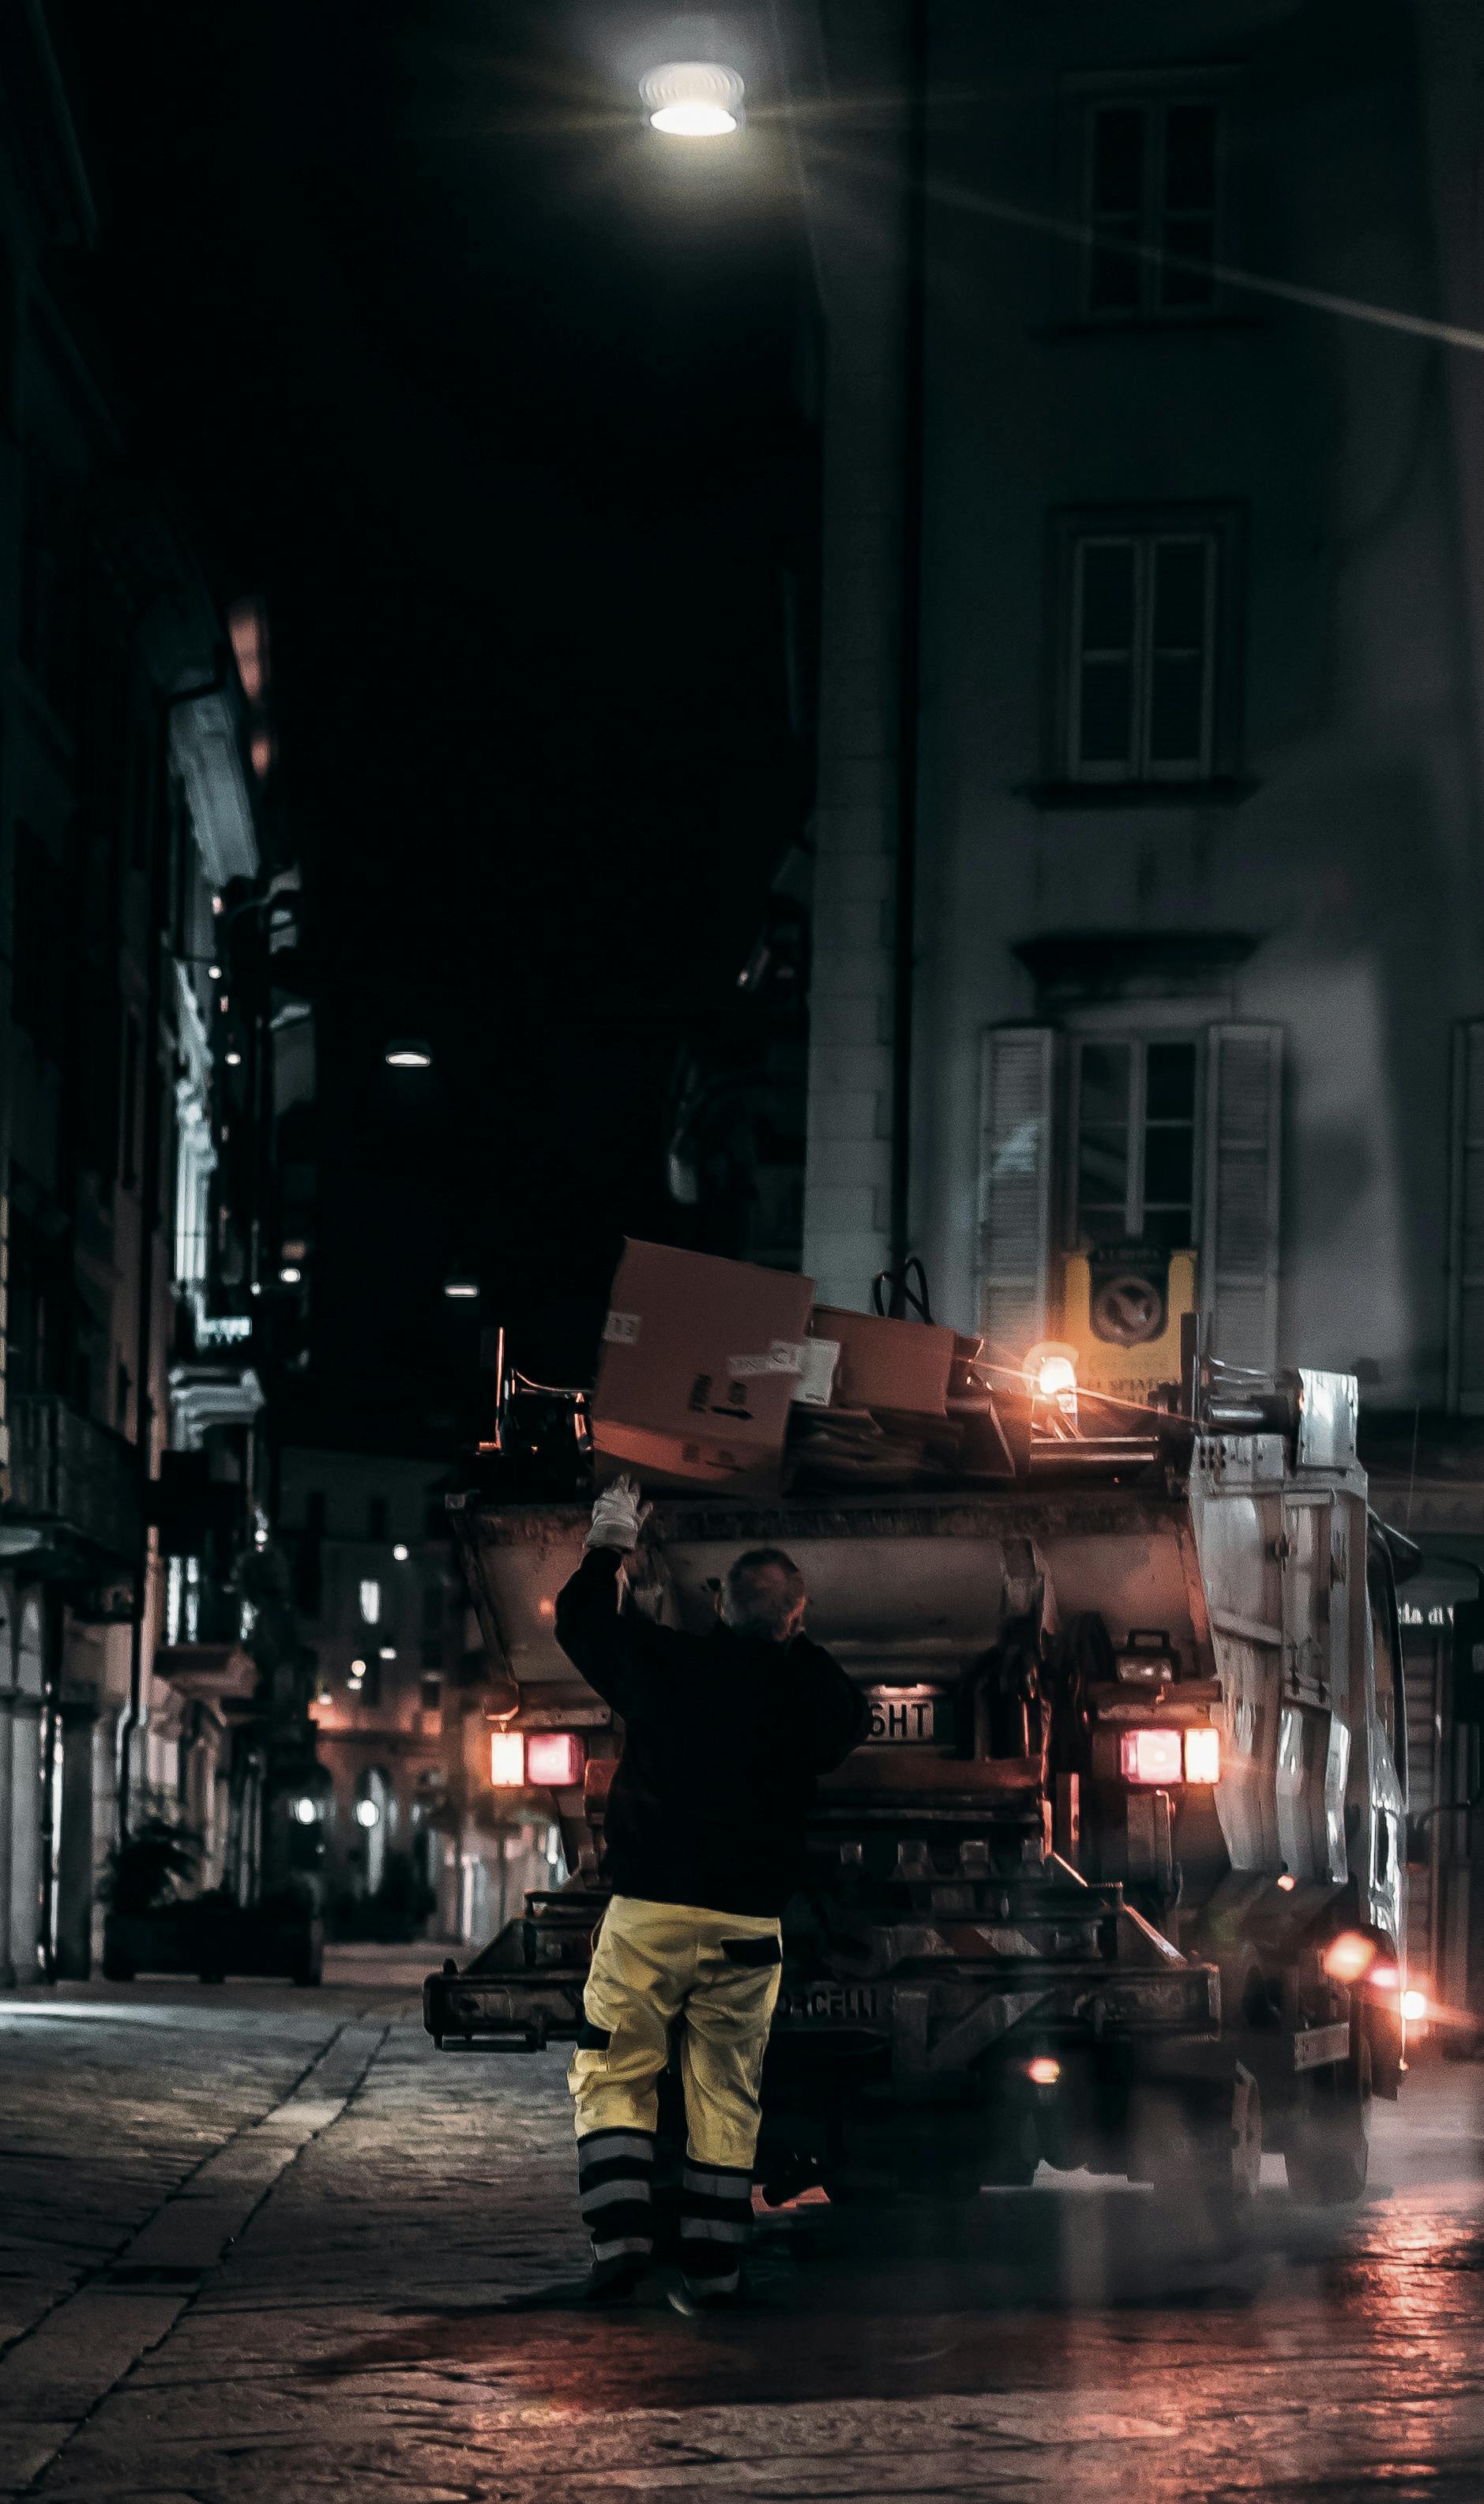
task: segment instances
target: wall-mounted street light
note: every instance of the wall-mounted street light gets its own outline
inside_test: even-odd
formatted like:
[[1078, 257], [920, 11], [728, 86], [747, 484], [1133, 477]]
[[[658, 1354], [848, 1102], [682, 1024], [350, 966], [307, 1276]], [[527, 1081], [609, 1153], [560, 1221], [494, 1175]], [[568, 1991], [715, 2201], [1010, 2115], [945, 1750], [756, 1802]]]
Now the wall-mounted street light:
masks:
[[409, 1552], [408, 1547], [402, 1543], [397, 1543], [392, 1549], [394, 1560], [401, 1564], [408, 1560]]
[[303, 1271], [296, 1266], [291, 1264], [281, 1268], [279, 1273], [281, 1283], [292, 1286], [300, 1283]]
[[369, 1798], [363, 1798], [357, 1802], [355, 1809], [356, 1822], [363, 1828], [370, 1829], [378, 1824], [380, 1812], [375, 1801]]
[[742, 123], [744, 82], [739, 72], [713, 60], [664, 63], [644, 75], [638, 87], [651, 127], [665, 136], [693, 139], [712, 139], [733, 135]]
[[442, 1292], [448, 1300], [475, 1300], [479, 1294], [479, 1285], [477, 1280], [464, 1273], [456, 1273], [445, 1279]]
[[389, 1043], [385, 1049], [384, 1058], [387, 1066], [401, 1069], [429, 1069], [432, 1063], [431, 1047], [422, 1038], [397, 1038]]

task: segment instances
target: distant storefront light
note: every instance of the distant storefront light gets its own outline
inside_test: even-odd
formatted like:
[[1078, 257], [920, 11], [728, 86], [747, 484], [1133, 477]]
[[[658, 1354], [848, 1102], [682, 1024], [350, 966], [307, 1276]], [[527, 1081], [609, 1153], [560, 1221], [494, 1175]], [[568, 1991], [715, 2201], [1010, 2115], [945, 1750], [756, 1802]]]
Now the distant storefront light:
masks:
[[242, 1062], [242, 1055], [236, 1049], [227, 1051], [224, 1057], [225, 1065], [229, 1067], [239, 1067]]
[[378, 1825], [380, 1813], [376, 1803], [367, 1797], [357, 1802], [355, 1810], [356, 1821], [362, 1827], [368, 1829]]
[[290, 1264], [281, 1268], [279, 1274], [281, 1282], [287, 1285], [295, 1285], [301, 1282], [303, 1272], [297, 1266]]
[[394, 1661], [397, 1657], [396, 1647], [385, 1645], [379, 1648], [378, 1657], [383, 1661]]
[[318, 1814], [317, 1804], [313, 1798], [306, 1795], [298, 1797], [293, 1803], [293, 1815], [297, 1823], [306, 1826], [311, 1826], [317, 1822]]
[[409, 1555], [408, 1547], [403, 1543], [397, 1543], [392, 1549], [394, 1560], [399, 1563], [407, 1562]]
[[431, 1048], [426, 1041], [418, 1038], [398, 1038], [388, 1044], [384, 1057], [388, 1067], [401, 1069], [426, 1069], [431, 1067], [432, 1056]]
[[453, 1300], [475, 1300], [479, 1294], [478, 1280], [463, 1275], [454, 1275], [445, 1280], [443, 1290], [444, 1297]]

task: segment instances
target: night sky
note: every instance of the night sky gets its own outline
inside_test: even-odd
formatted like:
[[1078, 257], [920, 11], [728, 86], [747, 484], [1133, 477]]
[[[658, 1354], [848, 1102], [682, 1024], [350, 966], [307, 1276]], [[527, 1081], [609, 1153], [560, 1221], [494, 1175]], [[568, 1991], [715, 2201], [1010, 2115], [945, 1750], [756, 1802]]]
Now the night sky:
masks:
[[[325, 1375], [403, 1384], [435, 1408], [471, 1359], [476, 1317], [439, 1295], [448, 1268], [472, 1267], [530, 1372], [574, 1371], [586, 1354], [621, 1232], [685, 1235], [663, 1191], [664, 1094], [677, 1041], [723, 1001], [750, 943], [766, 870], [798, 815], [801, 766], [786, 724], [777, 546], [801, 495], [802, 429], [789, 385], [800, 267], [793, 213], [766, 132], [707, 166], [643, 130], [631, 75], [646, 30], [628, 11], [466, 0], [64, 0], [53, 18], [104, 225], [92, 285], [139, 445], [191, 524], [219, 596], [262, 589], [272, 622], [284, 795], [304, 856], [320, 1029], [324, 1166], [313, 1348]], [[387, 1036], [427, 1033], [436, 1076], [392, 1078], [380, 1065]]]

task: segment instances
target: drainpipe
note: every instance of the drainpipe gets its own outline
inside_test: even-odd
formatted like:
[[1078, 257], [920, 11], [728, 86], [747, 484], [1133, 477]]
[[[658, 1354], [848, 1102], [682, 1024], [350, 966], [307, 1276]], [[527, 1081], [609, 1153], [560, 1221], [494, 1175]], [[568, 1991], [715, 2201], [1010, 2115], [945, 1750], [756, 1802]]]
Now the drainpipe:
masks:
[[119, 1724], [116, 1766], [117, 1827], [120, 1843], [127, 1840], [130, 1826], [133, 1739], [144, 1724], [144, 1644], [151, 1551], [150, 1492], [153, 1477], [154, 1408], [150, 1390], [154, 1356], [154, 1296], [162, 1164], [162, 1091], [159, 1053], [165, 932], [168, 912], [170, 856], [169, 822], [170, 726], [175, 708], [223, 691], [226, 683], [224, 658], [210, 678], [159, 699], [154, 840], [151, 847], [145, 1050], [142, 1059], [145, 1086], [145, 1127], [141, 1177], [139, 1283], [136, 1324], [136, 1467], [140, 1518], [131, 1624], [129, 1700]]
[[904, 244], [905, 275], [902, 436], [902, 511], [896, 859], [895, 868], [890, 1199], [891, 1314], [906, 1313], [903, 1274], [911, 1250], [913, 1034], [920, 733], [925, 324], [925, 185], [927, 135], [928, 0], [908, 0], [908, 79], [910, 99]]

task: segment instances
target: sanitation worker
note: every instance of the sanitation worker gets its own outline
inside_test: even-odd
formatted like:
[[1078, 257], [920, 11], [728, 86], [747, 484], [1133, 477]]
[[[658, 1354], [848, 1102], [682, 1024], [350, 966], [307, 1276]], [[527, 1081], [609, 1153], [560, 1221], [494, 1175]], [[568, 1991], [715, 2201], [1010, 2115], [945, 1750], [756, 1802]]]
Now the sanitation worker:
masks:
[[688, 2136], [681, 2192], [679, 2310], [727, 2303], [739, 2294], [760, 2117], [759, 2077], [781, 1973], [780, 1912], [803, 1877], [806, 1822], [817, 1776], [839, 1764], [864, 1735], [869, 1708], [841, 1667], [802, 1632], [807, 1591], [797, 1565], [778, 1548], [761, 1547], [736, 1557], [719, 1587], [716, 1628], [703, 1637], [659, 1626], [625, 1602], [623, 1561], [635, 1549], [642, 1518], [637, 1483], [621, 1478], [597, 1498], [582, 1560], [556, 1602], [556, 1634], [567, 1655], [625, 1724], [624, 1750], [606, 1799], [605, 1872], [614, 1892], [597, 1935], [569, 2084], [574, 2101], [580, 2199], [594, 2255], [590, 2277], [571, 2295], [592, 2302], [620, 2301], [637, 2283], [652, 2251], [651, 2193], [659, 2082], [677, 2030]]

